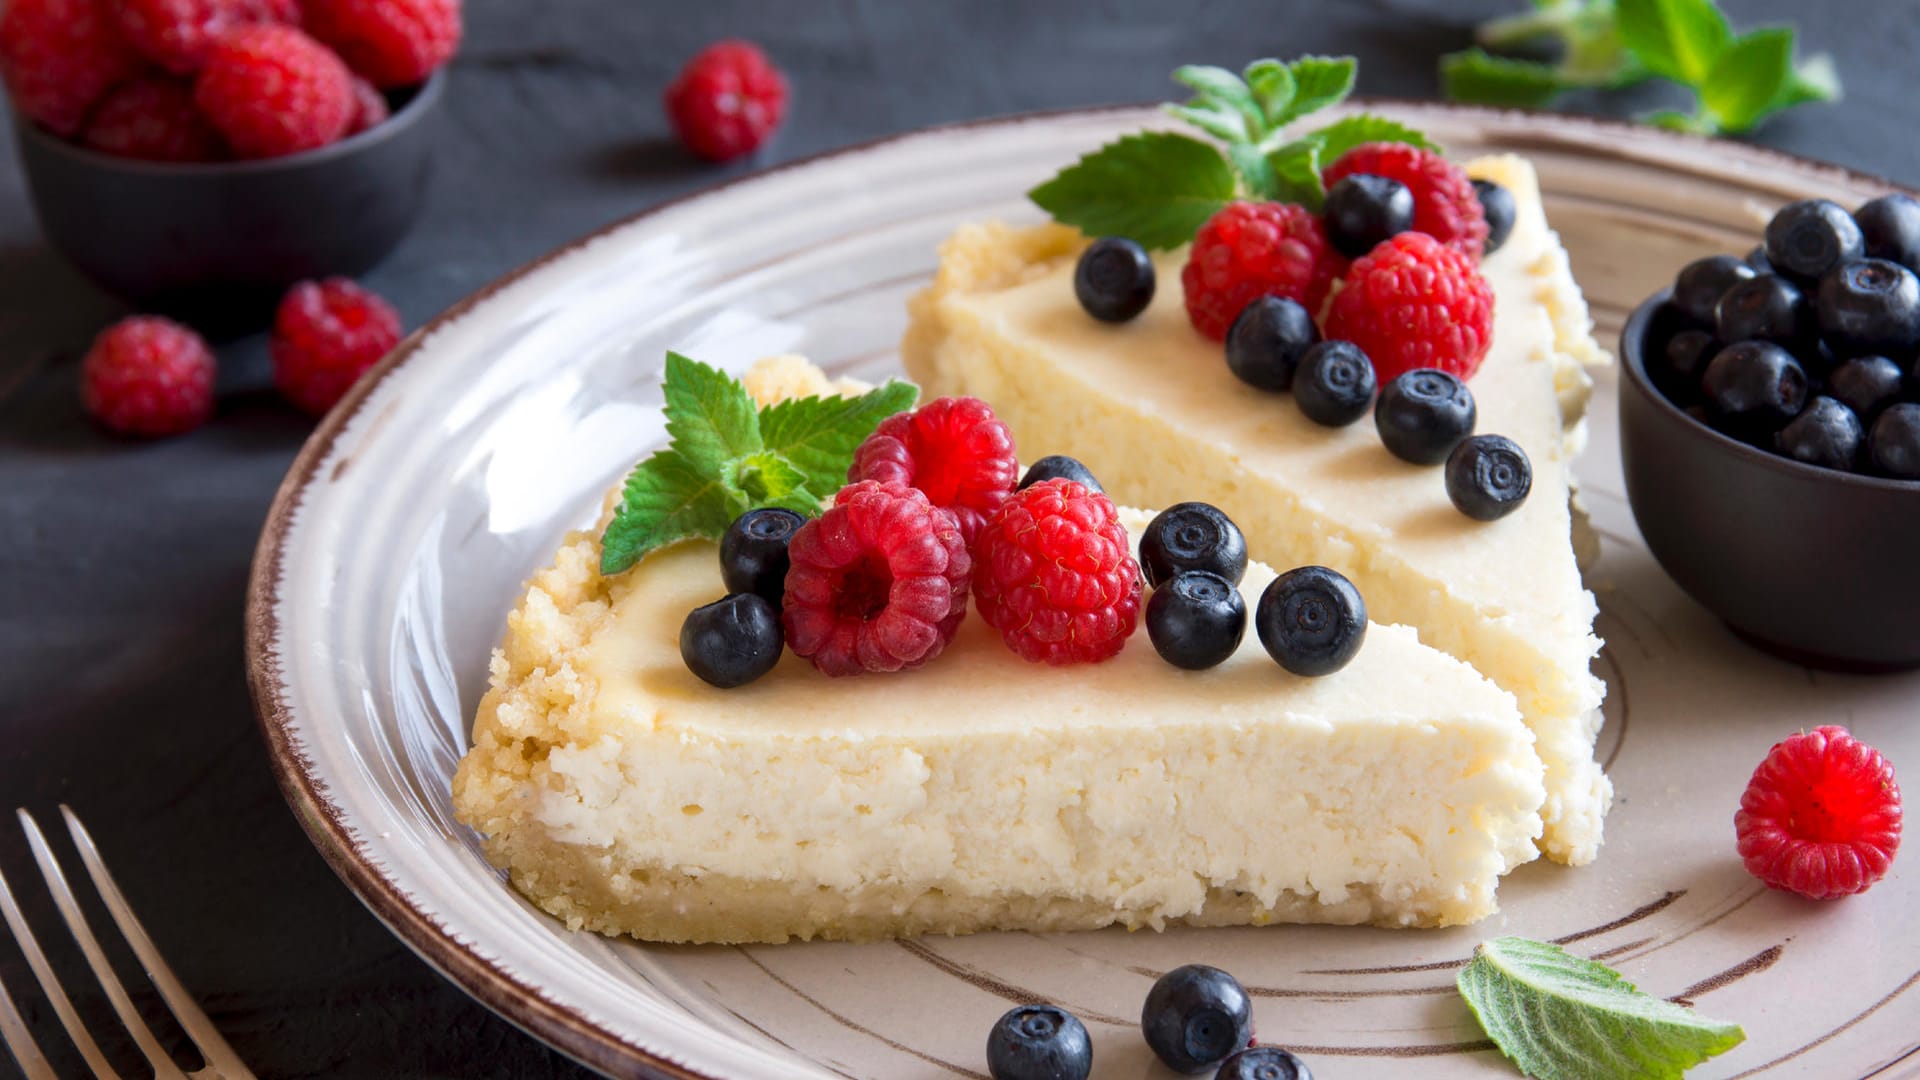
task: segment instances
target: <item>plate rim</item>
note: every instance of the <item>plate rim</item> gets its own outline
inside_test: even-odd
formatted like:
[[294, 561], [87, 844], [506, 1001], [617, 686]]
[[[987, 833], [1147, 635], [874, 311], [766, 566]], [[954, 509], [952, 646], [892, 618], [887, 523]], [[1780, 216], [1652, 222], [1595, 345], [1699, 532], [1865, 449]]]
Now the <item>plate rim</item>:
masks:
[[[386, 876], [350, 833], [346, 814], [291, 733], [294, 721], [283, 680], [277, 611], [287, 543], [307, 491], [340, 437], [384, 381], [415, 356], [422, 344], [507, 288], [611, 234], [685, 206], [797, 171], [900, 143], [957, 133], [1158, 108], [1160, 102], [1145, 102], [1034, 110], [934, 124], [818, 151], [679, 194], [598, 227], [509, 270], [456, 301], [413, 331], [356, 383], [307, 438], [277, 488], [263, 523], [250, 567], [244, 618], [245, 661], [250, 696], [277, 785], [313, 846], [343, 883], [400, 941], [463, 992], [549, 1047], [603, 1074], [637, 1075], [648, 1080], [723, 1080], [661, 1056], [592, 1022], [443, 931], [424, 907]], [[1881, 175], [1773, 147], [1648, 127], [1622, 119], [1530, 109], [1462, 105], [1427, 99], [1371, 95], [1348, 99], [1355, 108], [1441, 113], [1464, 120], [1536, 127], [1546, 137], [1583, 132], [1627, 136], [1655, 146], [1709, 146], [1750, 163], [1830, 175], [1853, 184], [1910, 193], [1913, 189]], [[1580, 141], [1552, 139], [1562, 149]]]

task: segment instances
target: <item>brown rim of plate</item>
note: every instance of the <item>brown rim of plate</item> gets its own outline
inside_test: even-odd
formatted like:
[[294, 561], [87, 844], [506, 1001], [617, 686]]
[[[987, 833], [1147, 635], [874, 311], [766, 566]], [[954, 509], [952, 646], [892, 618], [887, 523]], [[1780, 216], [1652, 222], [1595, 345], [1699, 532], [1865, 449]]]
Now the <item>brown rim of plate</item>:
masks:
[[[720, 1080], [664, 1059], [593, 1024], [580, 1013], [545, 999], [539, 990], [457, 943], [359, 851], [339, 809], [290, 737], [292, 718], [279, 684], [280, 657], [276, 650], [278, 586], [286, 536], [304, 492], [341, 432], [382, 382], [411, 358], [427, 336], [533, 272], [606, 235], [666, 211], [789, 171], [926, 135], [1152, 108], [1153, 103], [1044, 110], [941, 124], [819, 152], [671, 198], [576, 239], [491, 281], [413, 332], [351, 388], [343, 400], [323, 418], [290, 467], [271, 504], [250, 570], [245, 635], [249, 686], [275, 775], [291, 808], [330, 867], [381, 921], [418, 955], [491, 1010], [570, 1057], [603, 1073], [640, 1076], [652, 1080]], [[1487, 132], [1489, 144], [1514, 150], [1543, 149], [1596, 153], [1604, 149], [1570, 134], [1600, 132], [1657, 145], [1716, 145], [1724, 155], [1890, 190], [1902, 187], [1882, 177], [1781, 150], [1644, 127], [1610, 118], [1469, 106], [1400, 98], [1355, 98], [1354, 105], [1436, 113], [1508, 123], [1523, 119], [1535, 127], [1531, 132]]]

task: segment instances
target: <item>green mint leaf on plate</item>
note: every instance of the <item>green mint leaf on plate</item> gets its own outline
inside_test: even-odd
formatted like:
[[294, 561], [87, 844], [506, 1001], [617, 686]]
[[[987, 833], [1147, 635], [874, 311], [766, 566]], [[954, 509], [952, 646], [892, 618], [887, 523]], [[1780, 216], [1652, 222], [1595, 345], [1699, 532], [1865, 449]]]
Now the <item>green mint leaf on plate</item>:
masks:
[[726, 463], [721, 477], [730, 490], [738, 493], [753, 506], [766, 506], [790, 499], [797, 494], [806, 494], [807, 475], [790, 461], [776, 452], [764, 450]]
[[1443, 57], [1440, 70], [1443, 92], [1450, 100], [1511, 107], [1533, 108], [1546, 106], [1572, 84], [1553, 64], [1497, 57], [1477, 47]]
[[673, 352], [667, 353], [663, 385], [666, 426], [672, 445], [697, 466], [711, 470], [721, 462], [751, 454], [762, 448], [754, 401], [743, 385], [720, 370]]
[[1307, 138], [1289, 144], [1271, 153], [1266, 159], [1274, 177], [1275, 199], [1297, 203], [1316, 215], [1324, 209], [1325, 189], [1322, 178], [1321, 149], [1317, 139]]
[[1291, 100], [1285, 109], [1270, 119], [1270, 127], [1277, 128], [1290, 121], [1339, 103], [1351, 93], [1357, 79], [1357, 60], [1352, 57], [1305, 56], [1288, 64], [1287, 68], [1295, 87]]
[[1087, 155], [1029, 193], [1029, 198], [1058, 221], [1078, 228], [1089, 236], [1124, 235], [1152, 249], [1174, 248], [1190, 241], [1201, 224], [1237, 195], [1236, 173], [1218, 149], [1203, 141], [1175, 133], [1149, 132], [1123, 137]]
[[1319, 145], [1321, 161], [1329, 165], [1352, 149], [1367, 143], [1388, 142], [1403, 143], [1438, 152], [1441, 148], [1421, 132], [1397, 121], [1375, 114], [1360, 113], [1343, 119], [1318, 130], [1310, 137]]
[[1245, 70], [1244, 79], [1260, 110], [1266, 127], [1271, 128], [1279, 122], [1277, 118], [1286, 115], [1297, 94], [1297, 84], [1288, 66], [1271, 58], [1253, 61]]
[[1700, 89], [1701, 105], [1721, 130], [1747, 131], [1781, 99], [1794, 75], [1792, 31], [1784, 28], [1766, 28], [1735, 38], [1718, 56]]
[[858, 397], [811, 397], [786, 400], [763, 409], [759, 415], [758, 426], [764, 445], [803, 474], [805, 489], [826, 498], [845, 484], [849, 465], [858, 446], [885, 418], [914, 407], [918, 399], [918, 388], [905, 381], [893, 380]]
[[1274, 172], [1268, 160], [1269, 155], [1259, 144], [1247, 142], [1232, 142], [1227, 145], [1228, 158], [1239, 175], [1248, 195], [1253, 198], [1268, 200], [1280, 199], [1284, 197]]
[[1679, 1005], [1642, 993], [1609, 967], [1573, 956], [1558, 946], [1516, 937], [1503, 937], [1483, 943], [1457, 978], [1459, 990], [1489, 1038], [1523, 1073], [1538, 1080], [1603, 1076], [1628, 1080], [1679, 1080], [1686, 1070], [1741, 1043], [1746, 1036], [1738, 1025], [1706, 1019]]
[[1249, 85], [1231, 71], [1209, 65], [1185, 65], [1173, 72], [1174, 80], [1194, 90], [1197, 96], [1188, 104], [1209, 106], [1209, 111], [1237, 114], [1243, 121], [1239, 135], [1222, 135], [1221, 138], [1257, 138], [1259, 129], [1265, 127], [1265, 115]]
[[1831, 56], [1821, 52], [1798, 64], [1779, 98], [1772, 107], [1776, 111], [1811, 102], [1830, 102], [1839, 100], [1843, 95], [1836, 67]]
[[624, 485], [620, 507], [602, 535], [601, 573], [611, 575], [628, 569], [650, 550], [692, 537], [722, 535], [736, 515], [726, 485], [716, 471], [701, 467], [678, 450], [670, 449], [657, 452], [635, 468]]
[[1246, 142], [1248, 135], [1248, 122], [1244, 113], [1222, 104], [1209, 102], [1200, 104], [1166, 105], [1167, 112], [1228, 143], [1229, 147]]
[[1728, 22], [1712, 0], [1616, 0], [1619, 33], [1628, 48], [1651, 73], [1693, 88], [1703, 87], [1722, 52], [1733, 38]]

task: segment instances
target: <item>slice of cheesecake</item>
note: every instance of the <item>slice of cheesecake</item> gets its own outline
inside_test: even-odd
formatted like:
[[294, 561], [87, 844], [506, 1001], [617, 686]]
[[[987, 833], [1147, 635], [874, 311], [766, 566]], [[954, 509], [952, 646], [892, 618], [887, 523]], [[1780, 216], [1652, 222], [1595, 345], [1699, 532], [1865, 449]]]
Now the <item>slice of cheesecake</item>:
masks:
[[[930, 932], [1312, 922], [1426, 926], [1466, 923], [1492, 913], [1498, 877], [1535, 856], [1545, 792], [1541, 762], [1512, 696], [1403, 627], [1371, 625], [1359, 657], [1334, 676], [1303, 680], [1279, 669], [1250, 633], [1235, 657], [1210, 672], [1184, 672], [1160, 660], [1142, 630], [1112, 661], [1062, 669], [1023, 662], [973, 613], [940, 659], [910, 673], [831, 679], [790, 654], [748, 687], [719, 691], [690, 674], [677, 648], [685, 613], [723, 593], [715, 545], [692, 541], [652, 554], [623, 576], [601, 576], [597, 532], [571, 535], [514, 609], [454, 785], [455, 808], [525, 895], [572, 926], [669, 942], [778, 942], [794, 938], [863, 939]], [[746, 382], [762, 398], [827, 390], [816, 371], [788, 360], [756, 370]], [[1255, 563], [1242, 584], [1250, 607], [1274, 572]], [[1136, 538], [1149, 515], [1122, 511]]]
[[1605, 361], [1560, 244], [1545, 219], [1533, 170], [1517, 157], [1475, 161], [1468, 171], [1508, 186], [1520, 208], [1512, 236], [1481, 266], [1496, 295], [1493, 349], [1469, 384], [1478, 405], [1478, 432], [1508, 435], [1525, 447], [1534, 469], [1532, 495], [1521, 510], [1493, 524], [1472, 521], [1451, 507], [1439, 469], [1406, 464], [1385, 451], [1370, 420], [1334, 430], [1307, 421], [1287, 395], [1267, 394], [1240, 383], [1228, 370], [1220, 347], [1191, 328], [1178, 283], [1184, 251], [1157, 257], [1159, 292], [1146, 313], [1116, 326], [1091, 319], [1076, 302], [1070, 278], [1084, 237], [1064, 227], [963, 227], [945, 244], [936, 283], [913, 300], [903, 354], [908, 371], [930, 395], [972, 394], [990, 401], [1029, 457], [1064, 452], [1086, 463], [1117, 501], [1139, 506], [1201, 499], [1219, 505], [1243, 528], [1253, 555], [1278, 565], [1326, 564], [1354, 580], [1375, 618], [1416, 627], [1421, 640], [1466, 662], [1515, 696], [1545, 765], [1544, 850], [1559, 862], [1586, 863], [1596, 855], [1612, 788], [1593, 756], [1604, 687], [1588, 670], [1600, 643], [1592, 631], [1596, 605], [1581, 581], [1570, 536], [1571, 461], [1584, 442], [1583, 412], [1590, 385], [1584, 366]]

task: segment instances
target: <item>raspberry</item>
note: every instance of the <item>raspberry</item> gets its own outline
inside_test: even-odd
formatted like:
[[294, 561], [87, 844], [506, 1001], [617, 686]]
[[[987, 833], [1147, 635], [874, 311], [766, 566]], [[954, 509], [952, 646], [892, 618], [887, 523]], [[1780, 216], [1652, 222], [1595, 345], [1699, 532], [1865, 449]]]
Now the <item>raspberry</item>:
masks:
[[366, 79], [356, 76], [352, 79], [355, 104], [355, 112], [346, 134], [352, 135], [368, 130], [386, 121], [391, 115], [390, 106], [384, 94]]
[[1482, 255], [1489, 232], [1484, 210], [1467, 172], [1435, 152], [1400, 143], [1370, 143], [1349, 150], [1324, 171], [1323, 180], [1328, 188], [1350, 174], [1369, 174], [1395, 180], [1409, 187], [1414, 199], [1413, 230], [1430, 235], [1477, 261]]
[[1825, 726], [1789, 737], [1774, 746], [1753, 774], [1735, 818], [1739, 851], [1749, 872], [1770, 886], [1815, 899], [1836, 898], [1865, 891], [1885, 875], [1899, 847], [1902, 819], [1900, 795], [1892, 765], [1876, 750], [1837, 726]]
[[219, 135], [196, 109], [190, 86], [170, 79], [154, 77], [129, 82], [109, 93], [94, 111], [84, 133], [83, 143], [92, 149], [122, 157], [166, 162], [205, 162], [219, 159], [222, 149]]
[[830, 509], [797, 529], [789, 543], [782, 616], [788, 647], [829, 676], [896, 671], [919, 666], [939, 655], [954, 637], [965, 613], [972, 563], [952, 514], [931, 504], [923, 493], [903, 485], [864, 481], [842, 488]]
[[463, 33], [461, 0], [303, 0], [306, 27], [318, 38], [335, 49], [353, 69], [381, 88], [407, 87], [421, 83], [456, 54]]
[[391, 351], [403, 335], [399, 314], [382, 298], [345, 278], [333, 278], [320, 282], [303, 282], [293, 287], [283, 299], [277, 311], [271, 339], [275, 384], [298, 407], [316, 417], [328, 411], [363, 373]]
[[1298, 301], [1311, 313], [1317, 313], [1345, 262], [1328, 242], [1321, 219], [1295, 204], [1234, 202], [1215, 213], [1197, 233], [1181, 276], [1187, 309], [1194, 327], [1208, 337], [1221, 341], [1246, 304], [1263, 295], [1278, 295]]
[[1379, 244], [1372, 252], [1353, 263], [1341, 291], [1334, 297], [1324, 328], [1327, 339], [1351, 341], [1367, 354], [1382, 386], [1404, 372], [1418, 368], [1438, 368], [1466, 381], [1476, 372], [1492, 341], [1494, 293], [1470, 259], [1425, 233], [1404, 232]]
[[969, 397], [936, 398], [915, 410], [895, 415], [881, 422], [856, 451], [849, 472], [849, 482], [872, 480], [902, 484], [922, 491], [933, 504], [951, 511], [970, 546], [980, 527], [1016, 486], [1018, 471], [1012, 435], [984, 401]]
[[187, 75], [196, 72], [204, 63], [216, 40], [237, 27], [269, 23], [300, 24], [301, 18], [297, 0], [118, 0], [119, 29], [127, 41], [150, 59], [176, 74]]
[[225, 36], [212, 48], [196, 82], [195, 99], [201, 110], [240, 156], [258, 158], [281, 156], [327, 145], [342, 137], [353, 119], [355, 104], [349, 70], [333, 52], [298, 29], [278, 24], [239, 28]]
[[975, 544], [974, 599], [983, 619], [1000, 632], [1010, 648], [1024, 659], [1057, 665], [1097, 662], [1118, 654], [1136, 627], [1142, 599], [1141, 573], [1113, 503], [1106, 496], [1070, 479], [1051, 479], [1024, 488], [1006, 500], [984, 526]]
[[180, 434], [197, 428], [212, 416], [216, 361], [204, 339], [187, 328], [158, 317], [138, 316], [125, 319], [102, 332], [95, 340], [81, 367], [81, 399], [86, 411], [109, 430], [122, 435], [156, 437]]
[[726, 161], [748, 154], [764, 143], [784, 119], [789, 95], [788, 81], [757, 46], [745, 41], [725, 40], [708, 46], [690, 60], [664, 94], [668, 118], [681, 141], [696, 154], [713, 161]]
[[5, 0], [0, 3], [0, 76], [20, 111], [61, 136], [72, 136], [80, 132], [91, 109], [113, 86], [139, 73], [140, 59], [119, 37], [108, 0]]

